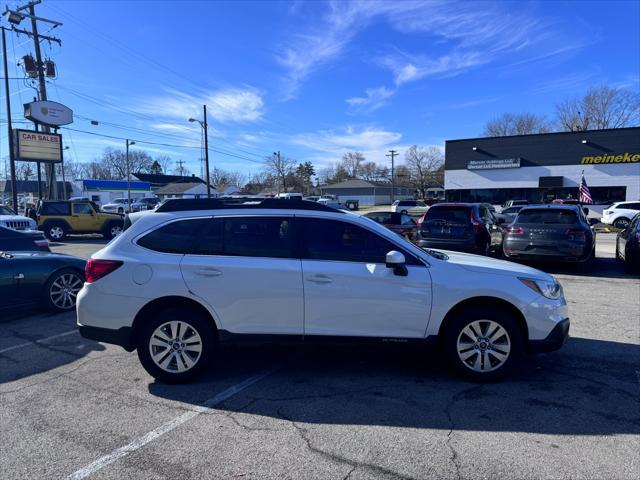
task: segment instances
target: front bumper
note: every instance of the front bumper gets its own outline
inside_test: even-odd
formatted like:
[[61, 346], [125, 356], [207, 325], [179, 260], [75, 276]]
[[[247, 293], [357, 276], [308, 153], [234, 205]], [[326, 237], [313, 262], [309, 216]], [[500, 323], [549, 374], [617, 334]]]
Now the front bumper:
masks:
[[568, 340], [569, 337], [570, 321], [568, 317], [557, 324], [548, 335], [546, 338], [539, 340], [529, 340], [529, 348], [530, 352], [535, 353], [551, 352], [560, 349]]

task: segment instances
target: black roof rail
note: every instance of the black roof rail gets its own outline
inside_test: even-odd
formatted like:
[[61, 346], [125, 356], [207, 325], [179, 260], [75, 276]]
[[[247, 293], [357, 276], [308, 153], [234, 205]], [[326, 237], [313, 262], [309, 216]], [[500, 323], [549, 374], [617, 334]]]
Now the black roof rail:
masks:
[[167, 212], [201, 210], [238, 209], [267, 209], [298, 210], [319, 211], [344, 213], [342, 211], [326, 205], [312, 201], [297, 199], [277, 199], [273, 198], [265, 199], [243, 198], [245, 199], [231, 198], [227, 199], [207, 198], [198, 198], [196, 199], [168, 199], [157, 208], [155, 212]]

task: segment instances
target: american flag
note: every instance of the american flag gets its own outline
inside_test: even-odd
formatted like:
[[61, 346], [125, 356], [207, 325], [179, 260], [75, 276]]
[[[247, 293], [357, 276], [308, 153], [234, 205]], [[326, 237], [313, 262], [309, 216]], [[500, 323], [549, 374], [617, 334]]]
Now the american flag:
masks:
[[587, 204], [591, 204], [593, 203], [591, 195], [583, 174], [582, 175], [581, 180], [579, 186], [579, 199], [581, 203]]

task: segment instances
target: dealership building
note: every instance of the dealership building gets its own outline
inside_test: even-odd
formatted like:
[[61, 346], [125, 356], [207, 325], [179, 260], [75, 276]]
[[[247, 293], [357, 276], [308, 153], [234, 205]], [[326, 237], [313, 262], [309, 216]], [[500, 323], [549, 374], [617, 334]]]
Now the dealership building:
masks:
[[445, 188], [447, 201], [503, 203], [510, 199], [525, 199], [531, 202], [547, 202], [556, 199], [579, 199], [578, 187], [583, 173], [595, 205], [608, 205], [617, 201], [634, 201], [640, 199], [640, 127], [614, 129], [480, 138], [445, 141]]

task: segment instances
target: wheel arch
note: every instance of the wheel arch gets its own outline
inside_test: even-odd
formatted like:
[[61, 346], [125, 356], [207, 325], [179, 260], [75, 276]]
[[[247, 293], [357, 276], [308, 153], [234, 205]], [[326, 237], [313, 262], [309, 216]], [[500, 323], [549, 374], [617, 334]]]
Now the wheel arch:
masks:
[[528, 330], [526, 320], [522, 312], [514, 305], [508, 301], [501, 298], [489, 296], [480, 296], [466, 299], [453, 306], [447, 313], [441, 323], [438, 333], [438, 338], [442, 339], [443, 335], [452, 319], [460, 312], [468, 309], [473, 310], [473, 309], [490, 307], [491, 308], [497, 308], [507, 312], [513, 316], [521, 330], [525, 342], [528, 342], [529, 338]]
[[160, 310], [167, 308], [183, 308], [196, 310], [209, 320], [214, 328], [216, 339], [218, 334], [219, 326], [214, 317], [208, 309], [196, 300], [181, 296], [165, 296], [153, 300], [143, 306], [136, 315], [132, 324], [132, 345], [138, 344], [136, 336], [141, 324], [147, 316], [151, 315]]
[[85, 278], [85, 272], [77, 266], [73, 265], [63, 264], [59, 264], [61, 265], [56, 265], [54, 269], [48, 272], [44, 278], [44, 280], [41, 284], [41, 292], [40, 302], [42, 303], [46, 297], [50, 294], [45, 288], [55, 275], [63, 271], [67, 270], [71, 270], [78, 273], [83, 282]]
[[47, 229], [48, 227], [56, 225], [60, 225], [62, 226], [68, 231], [72, 230], [71, 225], [64, 219], [60, 218], [57, 218], [53, 219], [48, 219], [43, 222], [42, 227], [41, 227], [43, 231]]

